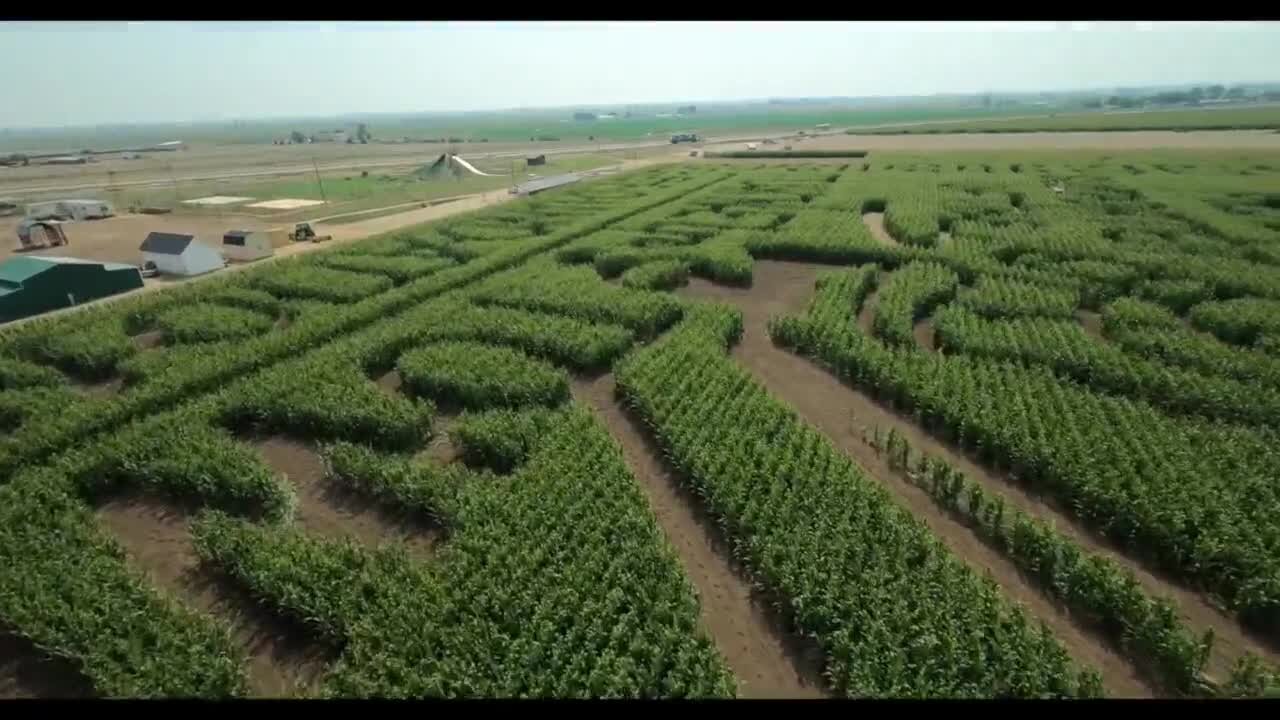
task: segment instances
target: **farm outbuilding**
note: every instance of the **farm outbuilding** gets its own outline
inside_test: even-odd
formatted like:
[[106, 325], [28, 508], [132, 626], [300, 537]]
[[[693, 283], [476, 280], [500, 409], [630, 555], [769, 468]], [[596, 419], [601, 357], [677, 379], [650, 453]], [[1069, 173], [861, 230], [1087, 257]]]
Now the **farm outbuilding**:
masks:
[[581, 178], [573, 174], [564, 175], [541, 178], [511, 187], [510, 193], [520, 196], [532, 195], [550, 189], [578, 182]]
[[158, 271], [165, 274], [184, 276], [199, 275], [225, 267], [225, 260], [216, 250], [195, 240], [193, 235], [158, 232], [151, 232], [140, 246], [144, 261], [154, 263]]
[[274, 252], [274, 244], [272, 238], [268, 232], [256, 231], [230, 230], [223, 235], [222, 250], [224, 257], [230, 260], [249, 261], [271, 256]]
[[11, 258], [0, 264], [0, 322], [7, 322], [129, 291], [144, 286], [138, 267], [115, 263], [104, 263], [75, 258], [50, 256], [25, 256]]
[[70, 199], [29, 204], [26, 209], [26, 217], [33, 219], [44, 219], [48, 218], [79, 221], [111, 217], [115, 212], [110, 202], [96, 200], [84, 200]]

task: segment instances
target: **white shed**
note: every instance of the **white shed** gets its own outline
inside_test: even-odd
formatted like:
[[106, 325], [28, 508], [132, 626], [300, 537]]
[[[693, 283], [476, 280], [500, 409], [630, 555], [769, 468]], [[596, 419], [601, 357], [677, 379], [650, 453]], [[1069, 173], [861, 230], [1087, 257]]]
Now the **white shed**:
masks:
[[184, 276], [199, 275], [225, 267], [225, 260], [216, 250], [194, 240], [193, 236], [173, 233], [151, 232], [140, 247], [145, 262], [153, 262], [160, 273]]
[[230, 230], [223, 235], [222, 252], [227, 259], [243, 261], [251, 261], [273, 255], [274, 246], [270, 233], [236, 230]]

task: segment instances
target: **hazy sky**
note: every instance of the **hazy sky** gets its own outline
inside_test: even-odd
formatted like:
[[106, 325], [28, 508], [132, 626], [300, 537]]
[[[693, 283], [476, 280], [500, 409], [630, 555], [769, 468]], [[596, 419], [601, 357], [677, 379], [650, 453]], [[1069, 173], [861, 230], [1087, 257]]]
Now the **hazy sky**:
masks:
[[1056, 89], [1192, 82], [1280, 81], [1280, 23], [995, 23], [991, 22], [733, 23], [451, 23], [191, 23], [0, 23], [0, 127], [201, 120], [375, 112], [474, 110], [527, 106], [736, 99], [777, 96], [866, 95]]

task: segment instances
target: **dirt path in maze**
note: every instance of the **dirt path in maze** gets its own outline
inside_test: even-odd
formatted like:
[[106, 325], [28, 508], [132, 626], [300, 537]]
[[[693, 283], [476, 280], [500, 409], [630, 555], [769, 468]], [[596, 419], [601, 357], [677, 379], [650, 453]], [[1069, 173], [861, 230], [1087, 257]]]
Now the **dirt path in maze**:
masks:
[[764, 600], [758, 597], [710, 518], [706, 517], [697, 498], [683, 487], [662, 461], [660, 451], [615, 396], [612, 373], [594, 379], [576, 378], [572, 384], [573, 398], [592, 409], [622, 449], [627, 466], [640, 485], [663, 532], [679, 558], [698, 595], [701, 622], [737, 679], [739, 696], [747, 698], [816, 698], [828, 696], [819, 673], [821, 659], [813, 649], [781, 628], [783, 624]]
[[874, 238], [883, 244], [890, 246], [897, 246], [900, 244], [889, 233], [885, 225], [884, 216], [884, 212], [870, 212], [862, 215], [862, 219]]
[[247, 671], [251, 695], [258, 697], [283, 697], [305, 694], [316, 686], [328, 665], [336, 657], [332, 649], [310, 639], [304, 631], [271, 614], [200, 561], [192, 544], [189, 514], [161, 501], [143, 496], [125, 496], [110, 500], [96, 509], [99, 520], [124, 548], [130, 565], [148, 577], [156, 588], [173, 596], [189, 608], [210, 614], [230, 625], [234, 641], [242, 647], [248, 659]]
[[92, 685], [72, 661], [46, 654], [24, 638], [0, 628], [0, 700], [23, 699], [77, 699], [95, 697]]
[[[795, 408], [806, 419], [824, 432], [869, 469], [881, 460], [863, 439], [872, 428], [894, 429], [918, 450], [946, 461], [990, 493], [1001, 495], [1012, 506], [1050, 524], [1085, 550], [1108, 558], [1130, 571], [1147, 594], [1167, 598], [1177, 609], [1181, 620], [1197, 634], [1212, 628], [1215, 638], [1205, 674], [1215, 681], [1225, 681], [1235, 660], [1247, 651], [1280, 665], [1280, 654], [1274, 646], [1244, 627], [1211, 599], [1137, 560], [1082, 524], [1053, 499], [1039, 495], [1026, 486], [975, 462], [966, 452], [932, 436], [908, 417], [845, 384], [813, 362], [773, 346], [764, 327], [772, 314], [802, 312], [812, 295], [813, 278], [820, 267], [790, 263], [756, 262], [754, 287], [747, 290], [720, 286], [695, 278], [678, 293], [686, 297], [712, 299], [735, 305], [744, 312], [744, 338], [731, 352], [766, 388]], [[868, 334], [874, 317], [875, 293], [866, 299], [857, 323]]]
[[1101, 315], [1099, 313], [1082, 309], [1077, 309], [1074, 314], [1077, 321], [1081, 326], [1087, 335], [1097, 340], [1105, 341], [1103, 331]]
[[864, 396], [809, 361], [774, 347], [765, 330], [771, 315], [802, 313], [812, 294], [813, 282], [822, 266], [792, 263], [756, 262], [752, 289], [729, 288], [694, 279], [679, 295], [728, 302], [744, 313], [744, 336], [730, 354], [775, 396], [796, 410], [804, 420], [823, 433], [862, 468], [867, 475], [881, 483], [897, 501], [928, 526], [954, 554], [979, 574], [990, 574], [1010, 599], [1024, 607], [1031, 615], [1045, 622], [1075, 661], [1101, 670], [1108, 695], [1124, 697], [1152, 697], [1153, 691], [1130, 664], [1092, 631], [1083, 627], [1030, 583], [1011, 562], [984, 544], [972, 531], [946, 514], [924, 492], [896, 476], [861, 438], [861, 429], [852, 421], [887, 414]]
[[312, 446], [283, 436], [275, 436], [254, 442], [266, 463], [292, 486], [298, 497], [295, 521], [307, 533], [322, 539], [349, 539], [370, 548], [388, 544], [402, 544], [410, 556], [420, 559], [429, 558], [441, 536], [438, 530], [405, 514], [395, 513], [374, 500], [350, 490], [327, 477], [322, 459]]

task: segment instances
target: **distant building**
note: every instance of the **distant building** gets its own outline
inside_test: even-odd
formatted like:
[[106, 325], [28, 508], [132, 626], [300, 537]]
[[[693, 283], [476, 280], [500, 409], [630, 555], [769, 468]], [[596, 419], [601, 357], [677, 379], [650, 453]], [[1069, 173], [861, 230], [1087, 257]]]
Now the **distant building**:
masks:
[[527, 166], [540, 166], [546, 164], [546, 157], [544, 153], [539, 155], [527, 157], [526, 162]]
[[333, 133], [332, 138], [333, 142], [341, 144], [347, 143], [351, 136], [346, 132], [344, 131], [341, 131]]
[[696, 114], [696, 107], [697, 106], [693, 105], [682, 107], [677, 109], [677, 114], [684, 115], [689, 115]]
[[0, 322], [7, 322], [129, 291], [144, 286], [138, 267], [124, 264], [99, 262], [67, 257], [45, 256], [12, 257], [0, 264]]
[[26, 217], [33, 219], [55, 219], [80, 221], [110, 217], [114, 215], [114, 210], [110, 202], [95, 200], [83, 200], [69, 199], [29, 204], [26, 209]]
[[140, 246], [144, 261], [152, 262], [161, 273], [183, 276], [194, 276], [220, 269], [225, 266], [225, 260], [216, 250], [196, 241], [191, 235], [158, 232], [151, 232]]
[[250, 261], [271, 256], [274, 251], [274, 245], [270, 234], [266, 232], [259, 232], [232, 230], [223, 235], [222, 252], [225, 257], [229, 259], [244, 261]]
[[576, 121], [591, 121], [596, 119], [596, 114], [591, 112], [575, 112], [573, 115], [573, 119]]
[[578, 182], [580, 179], [579, 175], [570, 174], [537, 179], [516, 186], [511, 189], [510, 193], [520, 196], [525, 196], [535, 194], [550, 189]]

